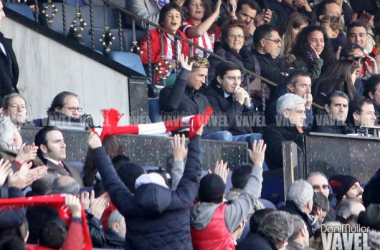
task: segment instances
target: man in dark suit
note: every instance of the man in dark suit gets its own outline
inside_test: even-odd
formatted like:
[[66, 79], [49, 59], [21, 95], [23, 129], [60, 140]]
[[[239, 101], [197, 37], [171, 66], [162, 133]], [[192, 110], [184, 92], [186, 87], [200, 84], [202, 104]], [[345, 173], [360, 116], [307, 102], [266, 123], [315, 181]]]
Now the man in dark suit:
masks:
[[[3, 97], [11, 93], [18, 93], [18, 90], [16, 86], [18, 81], [19, 74], [19, 70], [18, 65], [15, 54], [12, 48], [12, 40], [4, 37], [4, 36], [0, 31], [0, 91], [0, 104], [3, 100]], [[3, 9], [3, 4], [1, 0], [0, 1], [0, 28], [1, 26], [2, 20], [5, 16]]]
[[41, 160], [45, 163], [48, 169], [56, 170], [60, 175], [68, 175], [72, 177], [77, 181], [80, 186], [83, 186], [83, 182], [79, 172], [75, 167], [71, 165], [64, 161], [66, 158], [66, 145], [62, 134], [60, 130], [56, 127], [45, 127], [36, 134], [35, 139], [35, 145], [39, 147], [37, 154]]

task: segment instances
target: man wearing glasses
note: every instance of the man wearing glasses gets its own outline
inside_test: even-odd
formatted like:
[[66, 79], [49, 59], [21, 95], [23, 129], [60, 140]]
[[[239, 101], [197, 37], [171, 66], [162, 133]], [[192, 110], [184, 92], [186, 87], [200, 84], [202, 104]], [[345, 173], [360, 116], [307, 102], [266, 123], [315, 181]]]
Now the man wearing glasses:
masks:
[[[319, 192], [329, 199], [329, 203], [333, 199], [333, 195], [329, 196], [329, 184], [327, 178], [325, 174], [321, 172], [311, 172], [306, 180], [312, 185], [314, 193], [315, 192]], [[336, 217], [334, 209], [330, 206], [329, 205], [329, 210], [325, 218], [324, 217], [324, 222], [331, 221], [335, 221]]]
[[[261, 76], [262, 76], [274, 82], [280, 86], [286, 84], [288, 77], [288, 72], [290, 69], [290, 65], [283, 59], [278, 57], [282, 47], [282, 41], [277, 30], [273, 26], [265, 24], [260, 26], [256, 30], [253, 39], [255, 48], [252, 53], [257, 57], [261, 68]], [[280, 95], [276, 87], [267, 86], [271, 88], [270, 102], [272, 101], [276, 101]]]
[[77, 129], [81, 130], [86, 129], [93, 127], [93, 121], [91, 115], [86, 115], [88, 114], [81, 115], [82, 108], [80, 106], [79, 97], [75, 93], [64, 91], [55, 96], [51, 104], [51, 105], [47, 111], [48, 117], [42, 120], [42, 124], [35, 123], [38, 126], [56, 126], [62, 129]]

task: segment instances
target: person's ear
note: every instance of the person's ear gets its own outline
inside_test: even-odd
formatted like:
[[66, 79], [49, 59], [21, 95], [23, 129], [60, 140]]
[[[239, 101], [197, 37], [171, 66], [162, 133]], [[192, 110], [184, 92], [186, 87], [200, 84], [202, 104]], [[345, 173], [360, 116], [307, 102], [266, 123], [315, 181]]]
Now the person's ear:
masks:
[[222, 80], [223, 79], [219, 76], [216, 77], [218, 78], [216, 78], [218, 83], [221, 84]]
[[327, 104], [325, 104], [324, 107], [326, 112], [329, 113], [330, 111], [329, 105]]
[[282, 110], [282, 113], [285, 118], [289, 118], [290, 114], [290, 111], [286, 109]]
[[339, 35], [339, 31], [340, 33], [339, 29], [335, 29], [334, 31], [333, 29], [333, 33], [334, 37], [340, 36]]
[[46, 145], [42, 144], [38, 147], [41, 149], [42, 153], [46, 154], [47, 152], [48, 154], [48, 149]]
[[292, 93], [294, 93], [294, 89], [295, 89], [293, 85], [289, 83], [288, 85], [287, 83], [287, 86], [288, 90]]
[[264, 48], [265, 46], [265, 39], [261, 39], [260, 42], [260, 46]]
[[353, 115], [354, 120], [358, 120], [357, 121], [360, 119], [360, 115], [356, 112], [354, 112]]
[[374, 97], [374, 94], [371, 90], [368, 94], [371, 100], [372, 99], [373, 101]]

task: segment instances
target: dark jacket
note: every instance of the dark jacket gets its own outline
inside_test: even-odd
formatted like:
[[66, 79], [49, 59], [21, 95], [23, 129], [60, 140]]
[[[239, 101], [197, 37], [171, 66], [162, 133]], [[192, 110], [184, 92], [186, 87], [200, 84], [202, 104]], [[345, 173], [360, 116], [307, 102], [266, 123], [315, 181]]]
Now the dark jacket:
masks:
[[12, 47], [12, 40], [4, 37], [3, 33], [0, 32], [0, 42], [3, 46], [7, 54], [6, 56], [0, 48], [0, 103], [2, 103], [4, 96], [13, 93], [18, 93], [18, 90], [16, 86], [18, 81], [19, 75], [19, 69], [16, 57]]
[[250, 232], [245, 239], [238, 243], [236, 247], [236, 250], [251, 250], [255, 249], [259, 250], [277, 250], [277, 248], [270, 243], [267, 239], [260, 234], [258, 233], [253, 234], [255, 233]]
[[110, 159], [107, 155], [103, 147], [96, 148], [94, 153], [95, 157], [94, 161], [102, 178], [105, 189], [109, 194], [112, 202], [125, 218], [128, 232], [126, 235], [126, 245], [125, 249], [131, 249], [135, 250], [144, 249], [193, 249], [190, 234], [190, 209], [195, 198], [199, 187], [199, 178], [201, 170], [200, 151], [200, 136], [196, 135], [190, 142], [188, 146], [188, 152], [186, 164], [183, 176], [178, 185], [176, 190], [172, 191], [166, 188], [153, 184], [146, 184], [139, 187], [134, 196], [130, 191], [121, 181], [118, 176], [113, 167]]
[[124, 249], [125, 247], [125, 238], [121, 237], [116, 233], [114, 231], [110, 230], [106, 235], [106, 246], [105, 244], [104, 248], [121, 249]]
[[293, 63], [293, 67], [296, 69], [302, 70], [308, 72], [312, 80], [316, 80], [320, 76], [322, 69], [323, 63], [324, 65], [324, 60], [321, 58], [315, 59], [311, 62], [310, 63], [306, 62], [303, 58], [297, 58]]
[[214, 111], [214, 115], [221, 116], [226, 116], [228, 122], [228, 126], [222, 129], [227, 130], [234, 135], [240, 135], [253, 133], [251, 127], [247, 126], [242, 126], [242, 118], [248, 118], [248, 114], [244, 112], [244, 106], [239, 103], [238, 101], [234, 101], [232, 95], [227, 98], [224, 97], [224, 91], [222, 87], [218, 84], [215, 79], [207, 88], [204, 93]]
[[[233, 50], [227, 45], [222, 45], [218, 42], [215, 46], [214, 52], [225, 59], [229, 62], [233, 64], [237, 65], [243, 69], [249, 70], [259, 75], [261, 74], [260, 66], [258, 61], [256, 57], [252, 53], [248, 46], [243, 46], [239, 53]], [[209, 57], [210, 65], [208, 73], [208, 78], [211, 82], [215, 78], [216, 70], [217, 65], [222, 61], [214, 57]], [[250, 83], [253, 79], [253, 76], [247, 76], [247, 73], [242, 72], [242, 82], [244, 85], [248, 79]]]
[[82, 187], [83, 187], [83, 181], [78, 170], [75, 166], [71, 165], [65, 161], [61, 161], [64, 166], [64, 168], [63, 168], [44, 158], [43, 161], [46, 165], [48, 168], [48, 169], [57, 171], [60, 175], [69, 175], [74, 178], [77, 183]]
[[[174, 119], [180, 117], [194, 115], [199, 114], [203, 114], [210, 105], [207, 98], [202, 94], [198, 91], [195, 90], [187, 84], [187, 77], [190, 72], [186, 69], [182, 69], [174, 84], [166, 87], [160, 91], [159, 102], [160, 100], [161, 113], [164, 117], [164, 119]], [[205, 135], [210, 133], [219, 131], [219, 127], [209, 126], [204, 127], [204, 133]]]
[[263, 137], [262, 137], [264, 141], [267, 145], [265, 156], [265, 160], [270, 170], [274, 169], [283, 168], [282, 146], [282, 142], [288, 141], [292, 141], [296, 143], [302, 150], [303, 146], [303, 134], [301, 134], [295, 126], [291, 126], [284, 120], [283, 126], [276, 126], [276, 124], [272, 124], [267, 126], [263, 133]]
[[[309, 237], [311, 237], [314, 235], [313, 230], [311, 224], [311, 219], [309, 215], [301, 211], [293, 201], [288, 201], [290, 200], [286, 201], [286, 206], [285, 204], [284, 210], [290, 213], [291, 214], [300, 216], [306, 225], [309, 233]], [[311, 198], [312, 200], [312, 197]]]
[[306, 16], [310, 23], [314, 23], [316, 20], [316, 14], [313, 12], [308, 12], [303, 8], [298, 9], [293, 5], [289, 4], [287, 1], [282, 1], [280, 2], [275, 0], [271, 0], [272, 8], [272, 18], [270, 24], [271, 24], [276, 27], [280, 27], [282, 24], [286, 22], [290, 14], [294, 12], [298, 12]]
[[[321, 133], [336, 134], [346, 135], [347, 134], [355, 133], [355, 131], [354, 129], [349, 127], [346, 125], [337, 126], [333, 125], [323, 125], [321, 126], [315, 126], [314, 131], [315, 132]], [[333, 121], [332, 123], [329, 124], [333, 124]]]
[[[26, 210], [24, 209], [18, 209], [16, 210], [11, 210], [0, 212], [0, 230], [2, 230], [19, 227], [22, 225], [25, 219], [25, 214]], [[4, 185], [3, 185], [0, 190], [0, 196], [2, 199], [11, 198], [17, 198], [24, 197], [24, 196], [21, 190], [17, 188], [13, 187], [9, 187], [9, 188]]]
[[289, 63], [283, 59], [278, 57], [274, 59], [270, 54], [264, 54], [260, 53], [256, 50], [253, 50], [253, 53], [256, 57], [260, 65], [261, 72], [261, 76], [279, 85], [278, 88], [268, 84], [268, 86], [271, 90], [270, 99], [276, 99], [282, 95], [281, 91], [283, 86], [286, 85], [288, 77], [287, 74], [291, 68]]
[[339, 45], [342, 49], [343, 47], [346, 43], [346, 38], [344, 34], [342, 33], [341, 33], [337, 36], [339, 37], [334, 38], [330, 38], [331, 44], [334, 52], [337, 52], [339, 47]]

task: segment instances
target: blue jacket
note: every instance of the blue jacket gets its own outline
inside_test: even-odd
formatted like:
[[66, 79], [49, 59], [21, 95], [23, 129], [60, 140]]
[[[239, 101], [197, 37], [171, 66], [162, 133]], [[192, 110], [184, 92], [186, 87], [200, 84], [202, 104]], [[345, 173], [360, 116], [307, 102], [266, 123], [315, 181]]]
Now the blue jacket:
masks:
[[187, 159], [183, 176], [178, 185], [177, 189], [173, 191], [169, 189], [153, 184], [146, 184], [139, 187], [134, 196], [130, 191], [121, 181], [117, 175], [108, 156], [107, 156], [103, 147], [95, 149], [95, 163], [98, 167], [105, 189], [109, 194], [112, 202], [126, 219], [127, 231], [125, 249], [141, 250], [139, 249], [171, 249], [175, 250], [188, 249], [193, 249], [190, 234], [190, 209], [198, 191], [201, 170], [200, 151], [200, 136], [196, 135], [188, 146], [188, 152]]

